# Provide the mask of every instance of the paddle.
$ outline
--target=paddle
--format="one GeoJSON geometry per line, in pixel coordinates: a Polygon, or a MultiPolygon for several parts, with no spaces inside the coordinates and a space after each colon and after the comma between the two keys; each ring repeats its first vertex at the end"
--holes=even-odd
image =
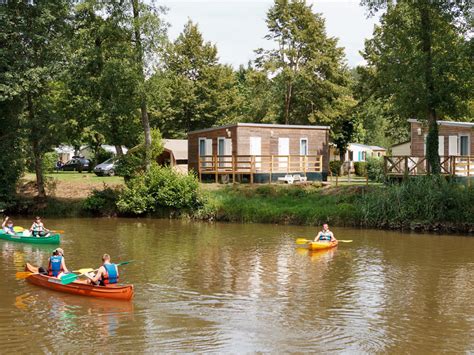
{"type": "MultiPolygon", "coordinates": [[[[314,240],[310,240],[303,238],[299,238],[295,240],[296,244],[306,244],[310,242],[314,242],[314,240]]],[[[350,243],[354,241],[352,240],[338,240],[338,242],[345,243],[350,243]]]]}
{"type": "MultiPolygon", "coordinates": [[[[71,283],[75,281],[79,277],[82,275],[86,274],[89,272],[93,271],[97,271],[98,269],[92,270],[94,269],[89,269],[83,268],[76,271],[85,271],[87,272],[82,272],[78,274],[70,273],[72,274],[67,274],[61,277],[61,284],[66,285],[71,283]]],[[[121,266],[132,262],[135,260],[130,260],[132,261],[127,261],[116,264],[117,266],[121,266]]]]}
{"type": "Polygon", "coordinates": [[[28,271],[24,271],[22,272],[17,272],[16,274],[16,278],[19,279],[24,279],[33,274],[39,274],[37,273],[33,273],[28,271]]]}
{"type": "MultiPolygon", "coordinates": [[[[18,233],[26,231],[26,229],[20,226],[14,226],[14,232],[18,233]]],[[[63,230],[49,230],[49,232],[62,234],[66,232],[63,230]]]]}

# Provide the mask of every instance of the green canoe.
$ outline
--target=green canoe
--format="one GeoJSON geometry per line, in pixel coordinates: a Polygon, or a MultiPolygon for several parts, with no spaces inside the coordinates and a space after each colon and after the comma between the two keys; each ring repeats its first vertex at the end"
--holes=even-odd
{"type": "Polygon", "coordinates": [[[52,234],[47,237],[42,237],[24,236],[22,232],[16,233],[15,235],[11,235],[6,233],[2,230],[0,230],[0,239],[3,240],[19,242],[35,244],[60,244],[60,234],[52,234]]]}

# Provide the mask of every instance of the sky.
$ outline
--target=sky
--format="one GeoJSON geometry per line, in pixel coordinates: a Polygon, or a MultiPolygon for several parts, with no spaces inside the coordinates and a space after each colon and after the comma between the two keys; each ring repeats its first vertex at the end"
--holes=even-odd
{"type": "MultiPolygon", "coordinates": [[[[236,68],[241,64],[247,65],[248,61],[255,58],[254,50],[258,48],[272,49],[272,43],[263,37],[268,33],[265,21],[267,11],[273,4],[273,0],[157,0],[157,4],[167,7],[168,11],[165,17],[170,26],[168,32],[170,39],[175,39],[183,29],[184,25],[189,19],[198,24],[205,40],[217,45],[218,53],[221,63],[230,64],[236,68]]],[[[344,47],[348,65],[352,67],[365,63],[359,53],[363,48],[365,39],[371,37],[374,25],[378,22],[378,18],[367,18],[366,10],[359,6],[359,0],[307,0],[307,4],[312,4],[314,12],[322,13],[326,21],[326,28],[329,36],[339,38],[339,46],[344,47]]]]}

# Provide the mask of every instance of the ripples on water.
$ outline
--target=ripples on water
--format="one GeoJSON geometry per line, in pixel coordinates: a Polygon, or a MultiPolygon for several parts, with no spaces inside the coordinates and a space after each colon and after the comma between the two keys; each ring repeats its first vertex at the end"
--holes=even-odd
{"type": "Polygon", "coordinates": [[[256,225],[207,224],[161,220],[81,219],[49,222],[68,232],[62,244],[69,268],[95,267],[103,252],[108,252],[117,260],[137,260],[122,268],[122,281],[135,284],[136,296],[133,302],[114,302],[57,293],[30,285],[13,277],[27,261],[37,264],[45,264],[52,247],[36,247],[0,241],[2,253],[1,266],[0,341],[3,346],[1,352],[58,352],[66,350],[70,352],[331,352],[474,352],[474,311],[472,297],[474,282],[473,239],[461,237],[410,235],[384,232],[336,229],[338,238],[355,240],[350,244],[342,244],[335,250],[316,252],[294,248],[293,242],[296,237],[315,234],[312,228],[256,225]]]}

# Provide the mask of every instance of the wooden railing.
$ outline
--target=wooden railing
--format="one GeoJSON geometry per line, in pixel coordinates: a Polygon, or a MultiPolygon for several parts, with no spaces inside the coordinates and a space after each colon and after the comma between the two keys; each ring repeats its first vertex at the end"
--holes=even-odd
{"type": "MultiPolygon", "coordinates": [[[[385,174],[389,176],[408,176],[425,175],[430,172],[430,166],[425,156],[420,157],[410,156],[386,156],[384,159],[384,166],[385,174]]],[[[441,174],[445,175],[462,176],[471,177],[469,176],[474,176],[474,156],[441,156],[440,158],[441,174]]]]}
{"type": "Polygon", "coordinates": [[[323,161],[322,156],[318,155],[224,155],[218,156],[215,155],[211,156],[199,156],[198,169],[200,181],[203,174],[215,174],[216,182],[219,175],[225,174],[232,175],[235,182],[235,175],[242,174],[249,174],[253,182],[253,174],[259,173],[270,174],[270,182],[272,179],[272,174],[281,173],[291,174],[292,173],[299,173],[304,175],[311,172],[323,172],[323,161]]]}

